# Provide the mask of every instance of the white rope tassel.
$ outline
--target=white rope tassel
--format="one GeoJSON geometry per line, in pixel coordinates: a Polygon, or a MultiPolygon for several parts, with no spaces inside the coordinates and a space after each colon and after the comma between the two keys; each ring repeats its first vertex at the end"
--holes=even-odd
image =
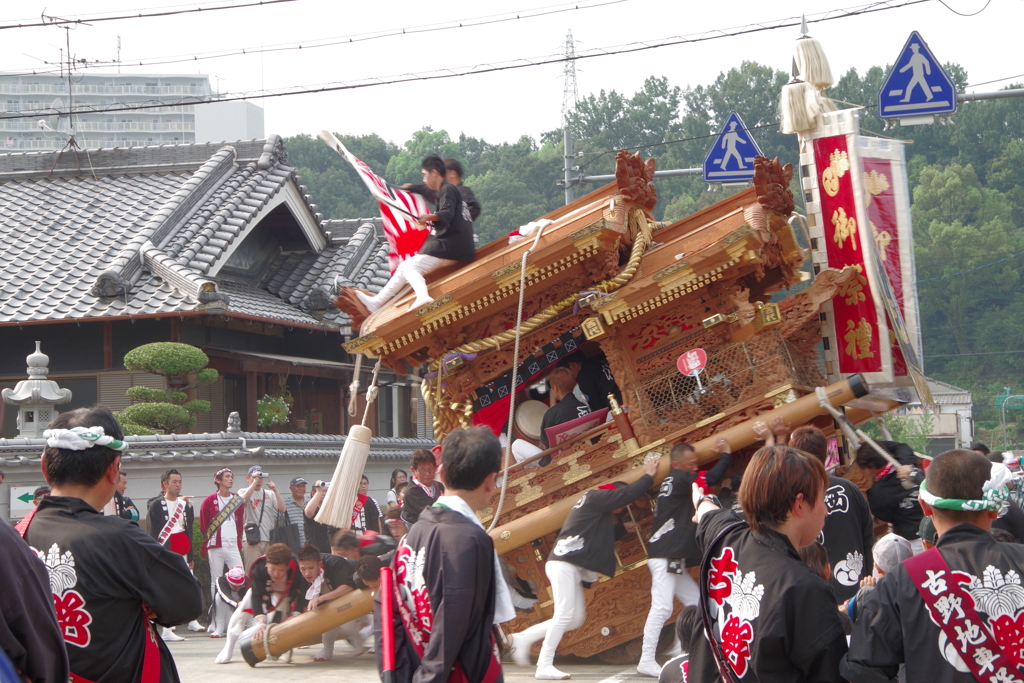
{"type": "Polygon", "coordinates": [[[319,522],[340,528],[349,528],[351,524],[351,517],[359,483],[370,452],[372,431],[366,426],[371,405],[377,396],[377,381],[381,364],[379,360],[375,366],[366,397],[366,403],[362,423],[351,426],[336,466],[330,485],[315,519],[319,522]]]}
{"type": "Polygon", "coordinates": [[[819,91],[831,87],[834,81],[829,62],[821,45],[816,39],[807,36],[796,40],[795,57],[798,71],[802,80],[811,84],[819,91]]]}
{"type": "MultiPolygon", "coordinates": [[[[538,229],[532,245],[523,254],[521,261],[520,286],[511,380],[509,413],[506,436],[506,445],[502,470],[506,472],[510,466],[515,410],[515,399],[518,376],[518,370],[523,312],[524,308],[527,264],[530,253],[537,245],[546,225],[541,225],[538,229]]],[[[499,495],[499,500],[487,532],[492,531],[496,526],[502,511],[507,489],[506,481],[503,481],[499,495]]]]}
{"type": "Polygon", "coordinates": [[[808,132],[816,128],[821,109],[814,86],[802,81],[794,81],[783,86],[780,102],[780,113],[781,117],[780,130],[784,133],[788,134],[808,132]]]}

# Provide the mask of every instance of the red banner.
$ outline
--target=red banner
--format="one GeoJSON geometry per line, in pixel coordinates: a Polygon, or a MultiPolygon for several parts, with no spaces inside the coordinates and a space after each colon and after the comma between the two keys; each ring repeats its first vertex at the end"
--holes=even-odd
{"type": "MultiPolygon", "coordinates": [[[[877,251],[890,282],[900,313],[905,316],[903,296],[903,278],[898,236],[899,230],[897,219],[891,160],[863,157],[863,185],[871,234],[877,246],[877,251]]],[[[895,376],[906,376],[908,372],[906,361],[895,338],[891,338],[893,370],[895,376]]]]}
{"type": "Polygon", "coordinates": [[[833,300],[833,310],[836,338],[839,347],[835,351],[838,362],[838,373],[879,372],[883,370],[878,313],[868,280],[868,268],[861,242],[861,233],[865,228],[857,211],[846,135],[839,135],[814,140],[814,148],[816,167],[820,175],[819,180],[821,212],[829,267],[839,269],[849,265],[858,270],[858,278],[843,289],[833,300]]]}

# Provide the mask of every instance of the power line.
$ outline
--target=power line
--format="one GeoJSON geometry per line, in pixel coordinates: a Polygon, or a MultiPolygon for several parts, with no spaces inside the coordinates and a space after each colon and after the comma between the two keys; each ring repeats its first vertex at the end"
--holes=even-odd
{"type": "Polygon", "coordinates": [[[1021,251],[993,262],[980,266],[961,271],[958,272],[917,281],[918,284],[922,283],[946,278],[964,274],[992,266],[1024,254],[1024,251],[1021,251]]]}
{"type": "MultiPolygon", "coordinates": [[[[297,86],[277,92],[260,91],[218,98],[217,102],[268,99],[288,96],[342,91],[413,82],[430,81],[520,69],[566,62],[568,58],[560,54],[537,58],[521,58],[508,62],[442,69],[426,72],[385,77],[373,77],[354,82],[338,82],[305,86],[297,86]]],[[[732,29],[714,29],[690,36],[673,36],[659,41],[637,42],[606,48],[597,48],[580,53],[571,58],[577,60],[633,53],[674,46],[798,26],[802,23],[800,18],[792,17],[774,21],[751,24],[732,29]]],[[[807,23],[816,23],[911,6],[928,2],[933,0],[884,0],[866,5],[820,13],[817,19],[808,19],[807,23]]],[[[116,112],[142,110],[187,104],[199,105],[209,102],[192,98],[182,98],[176,102],[156,101],[140,105],[112,105],[79,110],[73,113],[94,112],[116,112]]],[[[30,118],[44,114],[67,113],[50,109],[16,114],[0,114],[0,120],[30,118]]]]}
{"type": "MultiPolygon", "coordinates": [[[[351,44],[404,35],[411,35],[488,25],[594,8],[621,3],[628,0],[610,0],[593,4],[583,4],[591,0],[573,3],[564,3],[515,12],[487,15],[449,22],[429,24],[311,40],[297,43],[285,43],[261,47],[247,47],[193,54],[183,54],[128,61],[97,61],[79,66],[83,68],[103,68],[114,65],[125,66],[151,66],[184,63],[235,56],[261,54],[286,51],[305,50],[351,44]]],[[[17,69],[4,72],[8,74],[30,74],[51,73],[51,71],[36,69],[17,69]]]]}
{"type": "Polygon", "coordinates": [[[988,0],[982,8],[976,12],[968,14],[962,13],[955,10],[951,7],[943,0],[939,0],[940,3],[950,11],[960,16],[965,17],[971,17],[976,16],[986,10],[992,0],[988,0]]]}
{"type": "Polygon", "coordinates": [[[77,25],[89,24],[107,21],[143,18],[164,17],[183,14],[206,12],[221,10],[243,8],[293,2],[298,0],[257,0],[259,1],[242,4],[208,7],[195,7],[187,9],[159,12],[127,14],[105,17],[100,16],[88,18],[64,19],[43,15],[43,21],[31,23],[7,24],[0,24],[0,30],[50,26],[77,25]]]}
{"type": "Polygon", "coordinates": [[[923,358],[957,357],[966,356],[995,355],[1013,354],[1020,353],[1024,353],[1024,350],[1011,350],[1009,351],[977,352],[969,353],[943,354],[927,355],[923,358]]]}

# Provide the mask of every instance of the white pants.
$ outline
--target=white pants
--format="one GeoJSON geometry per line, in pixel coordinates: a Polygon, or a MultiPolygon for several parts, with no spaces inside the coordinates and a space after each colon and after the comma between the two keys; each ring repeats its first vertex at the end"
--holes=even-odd
{"type": "Polygon", "coordinates": [[[550,559],[545,565],[545,572],[550,583],[553,596],[553,618],[528,628],[519,635],[523,642],[523,646],[528,650],[535,643],[543,638],[543,643],[537,663],[537,669],[553,666],[553,658],[564,634],[582,625],[585,617],[585,606],[584,589],[581,583],[589,572],[571,563],[550,559]]]}
{"type": "Polygon", "coordinates": [[[361,631],[368,625],[372,625],[372,619],[369,614],[352,620],[330,630],[322,634],[322,642],[324,653],[328,656],[333,656],[335,641],[338,639],[339,635],[345,639],[354,640],[353,647],[358,649],[363,645],[360,639],[361,631]]]}
{"type": "MultiPolygon", "coordinates": [[[[542,449],[527,441],[522,439],[515,439],[512,444],[512,453],[517,463],[520,463],[542,452],[542,449]]],[[[537,466],[537,461],[526,466],[537,466]]]]}
{"type": "Polygon", "coordinates": [[[382,305],[395,297],[407,282],[414,291],[418,300],[425,300],[430,299],[427,285],[423,276],[455,262],[451,260],[422,254],[417,254],[401,262],[388,282],[376,295],[369,299],[362,299],[371,313],[379,309],[382,305]]]}
{"type": "Polygon", "coordinates": [[[237,547],[223,547],[207,549],[211,578],[211,595],[216,601],[217,593],[217,583],[219,579],[226,571],[225,567],[229,569],[236,566],[243,566],[242,558],[237,547]]]}
{"type": "Polygon", "coordinates": [[[677,574],[668,572],[668,558],[648,558],[647,565],[651,573],[651,605],[644,629],[641,661],[653,662],[657,653],[657,648],[662,628],[671,615],[674,598],[678,599],[684,606],[697,604],[699,600],[699,587],[689,574],[677,574]]]}

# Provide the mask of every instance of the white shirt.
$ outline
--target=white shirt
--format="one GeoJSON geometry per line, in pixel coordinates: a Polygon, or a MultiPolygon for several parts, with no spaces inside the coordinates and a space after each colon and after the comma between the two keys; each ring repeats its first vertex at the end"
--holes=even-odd
{"type": "MultiPolygon", "coordinates": [[[[237,528],[233,513],[219,528],[221,536],[221,546],[225,548],[232,548],[237,546],[237,528]]],[[[222,497],[218,494],[219,511],[224,509],[234,495],[230,494],[226,497],[222,497]]]]}
{"type": "Polygon", "coordinates": [[[170,531],[171,534],[184,532],[185,512],[185,502],[176,499],[175,501],[166,501],[166,504],[169,518],[173,517],[180,505],[181,513],[173,525],[170,531]]]}

